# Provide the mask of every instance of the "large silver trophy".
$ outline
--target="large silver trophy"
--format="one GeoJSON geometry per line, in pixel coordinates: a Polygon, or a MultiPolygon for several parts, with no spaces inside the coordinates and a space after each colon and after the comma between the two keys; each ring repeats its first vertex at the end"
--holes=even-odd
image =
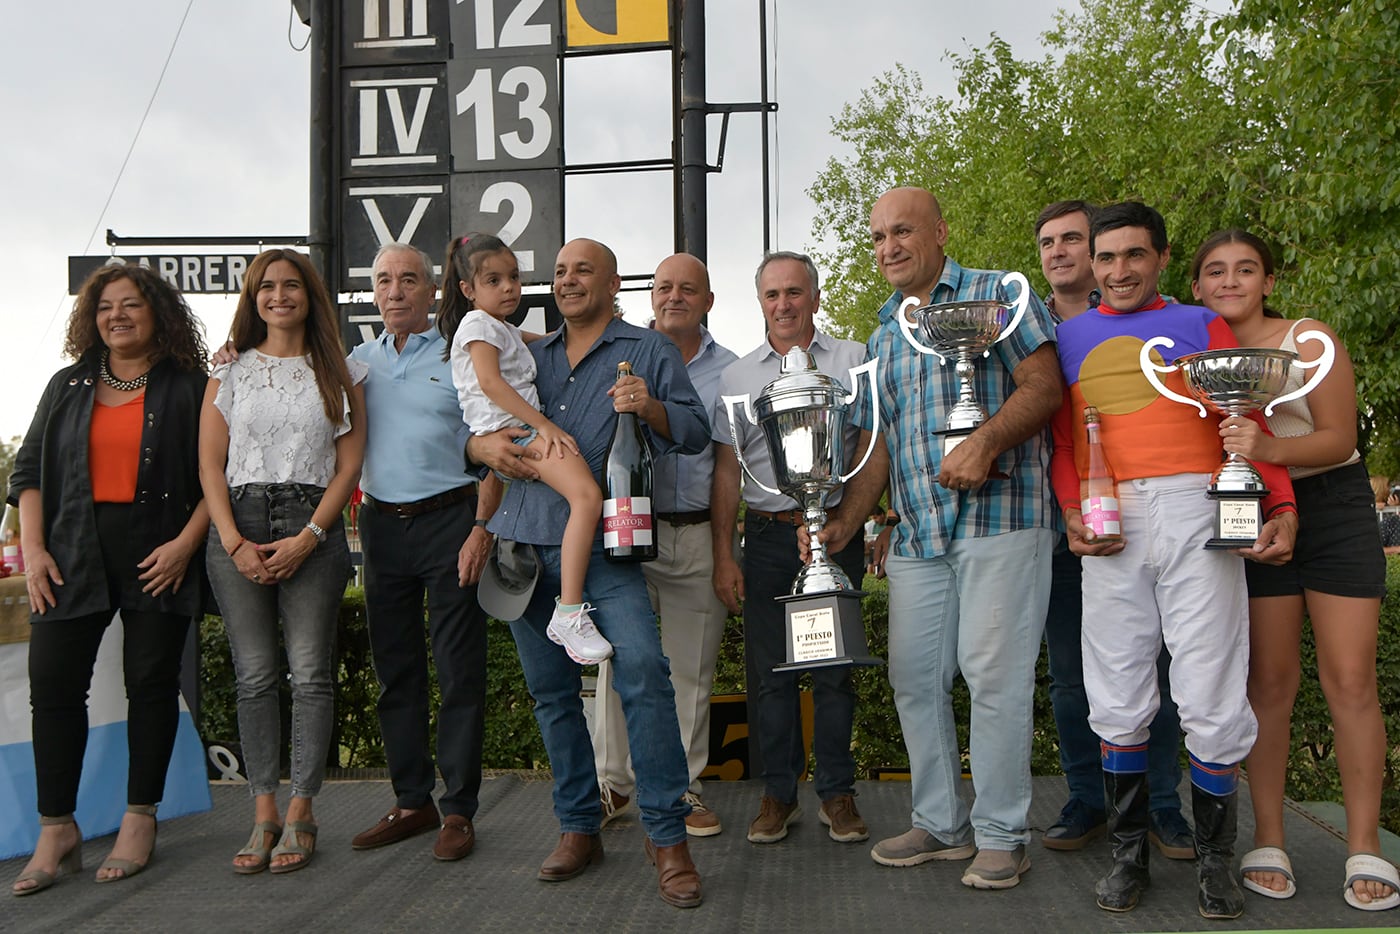
{"type": "Polygon", "coordinates": [[[810,353],[793,346],[782,359],[780,376],[765,386],[756,401],[747,395],[724,395],[735,453],[749,480],[767,492],[789,496],[801,504],[810,546],[810,562],[797,574],[788,596],[779,598],[786,606],[788,660],[774,670],[847,665],[878,665],[884,662],[868,654],[860,608],[863,591],[857,590],[843,570],[831,560],[817,533],[826,525],[826,496],[855,475],[866,463],[876,444],[878,423],[878,397],[875,391],[878,357],[848,371],[854,390],[848,392],[841,382],[819,371],[810,353]],[[845,430],[847,409],[858,396],[860,374],[867,374],[872,405],[871,442],[855,467],[849,473],[841,473],[846,461],[845,430]],[[760,428],[774,469],[776,488],[756,477],[745,459],[737,431],[736,407],[742,407],[747,422],[760,428]]]}
{"type": "Polygon", "coordinates": [[[987,411],[976,399],[974,385],[977,358],[987,356],[994,345],[1014,332],[1025,313],[1031,293],[1026,278],[1018,272],[1007,272],[1000,282],[1003,287],[1013,283],[1018,286],[1015,302],[1008,303],[992,300],[961,301],[918,306],[918,299],[907,299],[895,317],[907,342],[919,353],[937,356],[941,364],[955,356],[955,373],[959,380],[959,398],[946,417],[945,428],[935,433],[943,436],[942,451],[944,457],[989,417],[987,411]]]}
{"type": "MultiPolygon", "coordinates": [[[[1336,354],[1332,340],[1321,331],[1309,330],[1298,333],[1297,342],[1312,340],[1322,343],[1323,350],[1315,361],[1304,362],[1292,351],[1264,348],[1230,348],[1193,353],[1176,359],[1170,366],[1160,364],[1152,356],[1156,347],[1171,348],[1175,343],[1168,337],[1156,337],[1146,342],[1140,350],[1140,368],[1158,393],[1176,402],[1194,407],[1204,419],[1209,409],[1224,417],[1247,416],[1262,409],[1267,418],[1279,404],[1302,397],[1313,390],[1329,372],[1336,354]],[[1190,398],[1168,388],[1158,376],[1180,370],[1190,398]],[[1293,366],[1315,370],[1295,391],[1284,393],[1293,366]]],[[[1232,451],[1213,475],[1207,495],[1217,503],[1216,534],[1203,545],[1209,549],[1245,549],[1255,543],[1263,525],[1260,502],[1269,492],[1256,468],[1242,455],[1232,451]]]]}

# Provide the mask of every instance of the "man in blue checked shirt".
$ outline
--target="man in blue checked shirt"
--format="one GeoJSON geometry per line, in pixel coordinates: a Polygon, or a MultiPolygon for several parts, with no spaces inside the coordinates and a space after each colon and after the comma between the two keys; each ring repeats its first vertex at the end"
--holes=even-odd
{"type": "MultiPolygon", "coordinates": [[[[870,855],[881,865],[908,867],[928,861],[974,858],[961,882],[981,890],[1011,888],[1028,868],[1031,739],[1035,667],[1045,618],[1058,516],[1048,479],[1051,444],[1047,425],[1063,396],[1050,315],[1033,294],[1018,327],[976,363],[976,397],[992,414],[946,454],[939,430],[959,394],[953,366],[916,351],[905,341],[895,317],[906,298],[920,304],[983,299],[1010,301],[999,271],[965,269],[943,253],[949,230],[935,196],[920,188],[900,188],[884,193],[871,210],[870,227],[877,263],[895,291],[879,312],[879,324],[868,343],[870,357],[880,357],[878,402],[883,445],[847,487],[846,496],[824,530],[830,546],[841,546],[855,533],[889,481],[892,508],[901,516],[888,556],[890,677],[912,767],[912,829],[877,843],[870,855]],[[970,810],[959,797],[960,762],[951,699],[954,675],[961,670],[971,693],[971,767],[976,798],[970,810]]],[[[870,398],[861,396],[853,419],[868,424],[870,398]]]]}
{"type": "MultiPolygon", "coordinates": [[[[655,331],[634,327],[613,315],[614,298],[620,287],[615,254],[601,242],[579,238],[563,245],[554,264],[554,293],[564,327],[529,346],[538,366],[537,386],[543,413],[575,438],[595,477],[599,476],[619,411],[636,413],[655,455],[699,453],[708,441],[709,420],[675,343],[655,331]],[[634,375],[616,380],[617,364],[631,363],[634,375]]],[[[689,779],[669,670],[640,564],[605,562],[599,533],[588,565],[585,598],[596,605],[594,623],[613,646],[612,681],[624,710],[647,858],[656,866],[659,897],[677,908],[692,908],[702,903],[701,880],[689,853],[685,819],[692,806],[685,800],[689,779]]],[[[488,528],[505,539],[534,545],[539,559],[539,577],[524,615],[510,624],[554,775],[554,808],[562,832],[557,846],[540,867],[539,879],[553,883],[572,879],[602,860],[602,809],[591,743],[580,698],[581,670],[546,634],[559,581],[559,553],[567,507],[560,495],[542,483],[511,483],[488,528]]],[[[520,478],[527,451],[511,442],[518,429],[471,437],[467,453],[471,461],[520,478]]]]}

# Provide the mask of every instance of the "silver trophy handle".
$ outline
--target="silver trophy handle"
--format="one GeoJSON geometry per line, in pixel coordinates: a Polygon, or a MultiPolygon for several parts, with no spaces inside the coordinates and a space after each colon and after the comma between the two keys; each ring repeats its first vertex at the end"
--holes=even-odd
{"type": "Polygon", "coordinates": [[[732,444],[744,474],[761,489],[772,494],[785,495],[782,491],[766,485],[755,476],[746,462],[738,439],[735,414],[735,405],[742,405],[745,416],[751,425],[757,426],[758,422],[752,410],[750,396],[746,393],[741,395],[725,395],[721,397],[727,411],[732,444]]]}
{"type": "Polygon", "coordinates": [[[1141,371],[1159,394],[1172,400],[1198,409],[1200,417],[1205,418],[1207,414],[1206,407],[1199,401],[1179,394],[1167,388],[1156,374],[1175,372],[1178,368],[1174,366],[1160,366],[1151,359],[1151,351],[1157,347],[1172,348],[1175,341],[1162,335],[1146,341],[1140,350],[1139,361],[1141,371]]]}
{"type": "Polygon", "coordinates": [[[924,345],[916,338],[917,324],[908,318],[908,312],[920,307],[918,299],[910,297],[904,300],[896,312],[896,320],[907,343],[919,353],[937,357],[941,364],[946,362],[946,357],[935,350],[924,345]]]}
{"type": "MultiPolygon", "coordinates": [[[[1017,297],[1012,305],[1014,312],[1008,325],[1004,327],[994,344],[1004,340],[1014,331],[1022,319],[1028,307],[1030,294],[1030,288],[1026,277],[1018,271],[1009,271],[1003,277],[1000,284],[1004,288],[1011,283],[1015,283],[1018,287],[1017,297]]],[[[989,355],[989,350],[984,355],[989,355]]]]}
{"type": "Polygon", "coordinates": [[[849,405],[857,399],[859,392],[859,378],[862,373],[868,374],[870,395],[872,401],[871,434],[870,441],[858,464],[848,473],[840,477],[840,482],[844,484],[864,467],[872,453],[877,442],[879,412],[877,388],[877,379],[879,358],[875,357],[866,362],[849,370],[852,388],[848,397],[842,401],[849,405]]]}
{"type": "Polygon", "coordinates": [[[1296,365],[1303,368],[1317,370],[1298,390],[1285,394],[1271,401],[1264,409],[1264,416],[1269,417],[1276,407],[1285,402],[1299,398],[1314,390],[1329,373],[1335,360],[1335,345],[1328,335],[1319,330],[1307,330],[1297,334],[1297,342],[1313,340],[1320,342],[1323,346],[1322,354],[1312,362],[1296,361],[1296,365]]]}

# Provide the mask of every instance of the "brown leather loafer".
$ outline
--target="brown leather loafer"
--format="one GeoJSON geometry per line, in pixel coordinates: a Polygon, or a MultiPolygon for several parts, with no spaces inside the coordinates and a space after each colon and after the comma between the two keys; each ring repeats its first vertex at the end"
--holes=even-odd
{"type": "Polygon", "coordinates": [[[433,856],[440,861],[457,861],[469,855],[474,846],[475,838],[474,829],[471,820],[462,815],[448,814],[443,818],[443,822],[433,849],[433,856]]]}
{"type": "Polygon", "coordinates": [[[659,893],[662,900],[673,906],[684,909],[699,906],[703,900],[700,876],[690,856],[687,840],[673,846],[657,847],[648,837],[645,842],[645,849],[648,860],[657,868],[659,893]]]}
{"type": "Polygon", "coordinates": [[[400,842],[413,836],[438,828],[440,821],[439,812],[431,800],[425,807],[414,810],[412,814],[406,814],[399,807],[395,807],[371,828],[352,838],[352,848],[356,850],[370,849],[400,842]]]}
{"type": "Polygon", "coordinates": [[[555,882],[571,879],[581,874],[591,865],[602,861],[604,856],[601,839],[598,834],[591,835],[572,832],[561,833],[559,842],[555,849],[540,866],[539,877],[542,881],[555,882]]]}

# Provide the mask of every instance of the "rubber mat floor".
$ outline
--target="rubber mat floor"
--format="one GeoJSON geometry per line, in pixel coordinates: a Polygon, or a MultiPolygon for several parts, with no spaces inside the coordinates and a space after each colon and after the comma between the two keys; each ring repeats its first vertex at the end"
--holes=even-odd
{"type": "MultiPolygon", "coordinates": [[[[756,782],[707,783],[705,801],[723,818],[721,835],[691,841],[692,852],[703,877],[705,904],[682,912],[659,901],[635,807],[603,830],[606,860],[572,881],[551,884],[538,881],[537,868],[557,840],[549,782],[507,775],[484,780],[474,854],[455,864],[434,861],[431,833],[379,850],[352,852],[349,838],[368,827],[392,805],[392,792],[385,781],[329,782],[315,804],[321,832],[314,862],[301,872],[238,877],[230,869],[231,856],[247,840],[252,811],[244,786],[215,784],[213,811],[161,823],[156,858],[141,875],[117,884],[95,885],[91,873],[111,847],[111,837],[84,843],[84,871],[35,896],[0,900],[0,930],[21,932],[156,931],[183,932],[553,932],[830,932],[1295,930],[1400,926],[1400,910],[1371,914],[1348,908],[1341,896],[1345,843],[1331,828],[1292,808],[1287,815],[1289,846],[1298,883],[1298,896],[1281,902],[1247,893],[1246,914],[1236,922],[1207,922],[1196,912],[1194,864],[1152,857],[1152,886],[1136,911],[1118,916],[1098,910],[1092,888],[1109,863],[1108,845],[1102,838],[1076,854],[1042,849],[1038,832],[1055,820],[1065,792],[1062,778],[1034,779],[1032,867],[1018,887],[992,893],[961,886],[962,862],[935,862],[905,869],[880,867],[869,858],[870,843],[838,844],[827,838],[810,784],[801,789],[802,814],[782,843],[760,846],[746,842],[744,830],[756,812],[762,787],[756,782]]],[[[909,788],[905,782],[858,782],[858,805],[876,840],[909,827],[909,788]]],[[[1252,839],[1246,787],[1240,806],[1240,840],[1252,839]]],[[[0,863],[0,879],[8,881],[23,868],[24,859],[0,863]]]]}

